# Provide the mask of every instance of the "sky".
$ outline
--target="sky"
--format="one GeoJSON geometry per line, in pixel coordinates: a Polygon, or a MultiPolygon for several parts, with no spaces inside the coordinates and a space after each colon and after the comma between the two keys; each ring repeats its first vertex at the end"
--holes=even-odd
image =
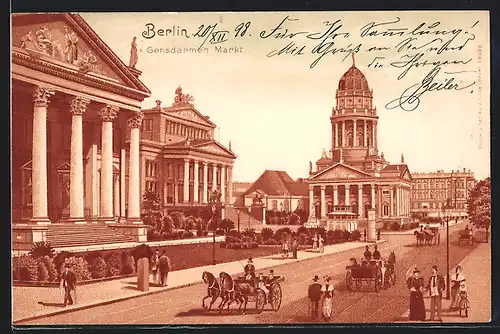
{"type": "Polygon", "coordinates": [[[399,163],[402,153],[411,172],[449,171],[466,168],[474,172],[478,180],[490,175],[490,110],[489,17],[487,12],[466,12],[339,12],[213,13],[80,13],[86,21],[124,62],[128,65],[132,38],[137,36],[138,58],[136,68],[142,71],[141,79],[153,94],[143,102],[143,108],[152,108],[159,99],[164,106],[173,103],[175,89],[181,85],[184,93],[194,95],[194,107],[218,125],[215,138],[227,148],[229,141],[237,157],[233,170],[233,181],[253,182],[266,170],[284,170],[293,178],[308,177],[309,161],[315,162],[321,157],[322,149],[331,149],[331,115],[339,80],[352,64],[351,52],[355,52],[355,64],[365,75],[373,94],[378,116],[378,148],[390,163],[399,163]],[[202,52],[165,53],[173,48],[194,49],[200,47],[206,37],[194,36],[197,31],[201,34],[213,25],[214,38],[225,41],[212,45],[209,38],[201,47],[202,52]],[[423,93],[410,104],[388,103],[402,96],[410,96],[413,91],[423,93]],[[187,36],[165,36],[159,29],[185,30],[187,36]],[[224,53],[222,48],[231,48],[238,52],[224,53]]]}

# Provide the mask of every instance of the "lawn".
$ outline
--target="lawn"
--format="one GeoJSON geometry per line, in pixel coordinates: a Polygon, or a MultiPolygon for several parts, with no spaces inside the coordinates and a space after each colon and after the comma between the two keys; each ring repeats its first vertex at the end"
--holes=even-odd
{"type": "MultiPolygon", "coordinates": [[[[159,247],[160,251],[166,250],[168,257],[169,257],[174,270],[179,270],[209,265],[213,265],[213,248],[212,243],[204,243],[202,244],[178,245],[159,247]]],[[[244,265],[249,257],[256,258],[276,254],[281,252],[281,247],[266,247],[250,249],[229,249],[221,248],[219,243],[216,243],[215,256],[217,263],[222,263],[240,260],[244,265]]]]}

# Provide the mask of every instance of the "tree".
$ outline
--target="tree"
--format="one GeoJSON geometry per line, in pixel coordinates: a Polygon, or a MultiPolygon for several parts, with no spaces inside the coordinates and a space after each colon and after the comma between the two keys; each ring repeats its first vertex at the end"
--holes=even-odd
{"type": "Polygon", "coordinates": [[[471,222],[476,228],[484,228],[486,231],[486,242],[488,242],[489,236],[489,231],[491,223],[491,181],[489,177],[477,183],[474,188],[470,191],[468,199],[468,215],[471,222]]]}
{"type": "Polygon", "coordinates": [[[144,223],[151,226],[155,227],[156,230],[161,231],[163,226],[163,215],[160,211],[160,196],[155,192],[149,190],[144,193],[143,198],[143,208],[144,212],[142,216],[144,223]]]}
{"type": "Polygon", "coordinates": [[[223,219],[220,224],[219,228],[221,228],[227,235],[227,233],[235,228],[235,226],[234,222],[230,219],[223,219]]]}

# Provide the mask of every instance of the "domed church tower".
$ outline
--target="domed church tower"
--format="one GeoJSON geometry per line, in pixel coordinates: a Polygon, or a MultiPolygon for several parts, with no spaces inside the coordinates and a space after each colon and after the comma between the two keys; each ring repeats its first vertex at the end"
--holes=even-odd
{"type": "Polygon", "coordinates": [[[332,141],[333,163],[341,162],[341,158],[344,163],[359,169],[374,172],[383,168],[383,160],[378,156],[377,139],[377,127],[378,117],[376,113],[376,109],[373,105],[373,90],[370,89],[365,76],[355,65],[355,60],[354,53],[352,53],[352,65],[344,74],[340,79],[336,93],[336,105],[332,111],[332,115],[330,118],[332,126],[332,141]]]}

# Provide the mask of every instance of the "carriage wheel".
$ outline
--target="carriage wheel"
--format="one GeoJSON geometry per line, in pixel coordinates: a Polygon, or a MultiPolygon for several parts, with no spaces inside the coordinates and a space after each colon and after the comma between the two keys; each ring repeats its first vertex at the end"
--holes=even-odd
{"type": "Polygon", "coordinates": [[[347,271],[346,276],[346,283],[347,289],[350,293],[353,289],[353,281],[352,276],[350,271],[347,271]]]}
{"type": "Polygon", "coordinates": [[[270,293],[271,299],[271,304],[272,308],[275,312],[278,311],[281,305],[282,299],[282,291],[281,287],[279,283],[276,283],[272,285],[270,293]]]}
{"type": "Polygon", "coordinates": [[[265,298],[265,294],[262,290],[258,289],[256,292],[255,300],[256,308],[257,313],[260,314],[263,310],[265,306],[266,302],[265,298]]]}

